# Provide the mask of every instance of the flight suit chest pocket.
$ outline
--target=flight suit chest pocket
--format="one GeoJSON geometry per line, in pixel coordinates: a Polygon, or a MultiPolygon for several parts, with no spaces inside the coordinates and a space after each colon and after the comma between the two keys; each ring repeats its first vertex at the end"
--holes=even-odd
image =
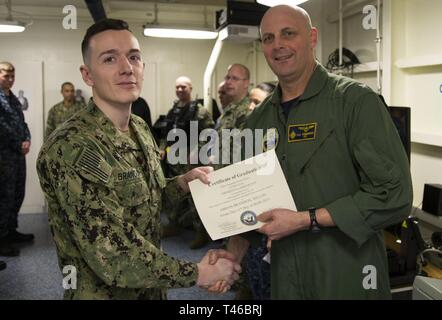
{"type": "Polygon", "coordinates": [[[140,205],[144,203],[150,199],[150,191],[144,177],[143,173],[138,169],[130,169],[128,170],[116,170],[113,172],[114,180],[114,190],[122,206],[127,207],[135,207],[140,205]]]}

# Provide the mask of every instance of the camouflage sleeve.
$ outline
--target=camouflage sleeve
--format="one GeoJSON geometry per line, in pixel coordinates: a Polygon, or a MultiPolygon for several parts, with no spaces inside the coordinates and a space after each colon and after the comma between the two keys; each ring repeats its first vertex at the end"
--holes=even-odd
{"type": "Polygon", "coordinates": [[[44,138],[45,142],[49,136],[55,129],[55,125],[53,109],[51,109],[48,113],[47,123],[45,135],[45,140],[44,138]]]}
{"type": "Polygon", "coordinates": [[[165,150],[167,146],[167,140],[163,138],[161,140],[160,138],[159,145],[160,146],[158,146],[160,150],[165,150]]]}
{"type": "Polygon", "coordinates": [[[68,154],[64,154],[61,147],[45,156],[47,165],[38,164],[39,176],[43,170],[49,178],[55,198],[59,202],[64,219],[69,226],[72,238],[86,263],[107,285],[125,288],[160,288],[187,287],[195,285],[197,278],[197,264],[170,257],[143,237],[132,224],[123,219],[123,208],[120,204],[118,196],[111,186],[97,178],[82,174],[77,167],[62,158],[73,158],[68,154]]]}
{"type": "Polygon", "coordinates": [[[235,128],[237,128],[241,130],[243,130],[245,126],[247,118],[250,113],[250,112],[247,108],[244,108],[240,109],[235,120],[235,128]]]}
{"type": "Polygon", "coordinates": [[[166,179],[167,183],[166,187],[164,190],[164,194],[167,198],[169,202],[174,203],[178,202],[185,198],[185,197],[189,196],[189,194],[185,194],[179,185],[177,181],[178,177],[174,177],[172,178],[168,178],[166,179]]]}

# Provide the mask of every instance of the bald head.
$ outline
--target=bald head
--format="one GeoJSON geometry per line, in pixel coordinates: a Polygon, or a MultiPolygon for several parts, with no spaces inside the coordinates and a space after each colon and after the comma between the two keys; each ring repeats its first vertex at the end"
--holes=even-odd
{"type": "Polygon", "coordinates": [[[314,52],[317,42],[317,30],[312,26],[309,14],[302,8],[285,5],[281,5],[270,8],[265,14],[261,22],[260,29],[263,53],[270,67],[278,78],[282,85],[290,83],[292,87],[296,86],[301,88],[305,86],[313,71],[316,65],[315,53],[314,52]]]}
{"type": "Polygon", "coordinates": [[[192,82],[190,78],[185,76],[181,76],[176,79],[176,84],[181,83],[188,84],[186,85],[192,86],[192,82]]]}
{"type": "Polygon", "coordinates": [[[261,21],[260,30],[262,35],[262,27],[263,23],[269,20],[274,19],[275,16],[282,16],[280,15],[290,16],[294,19],[302,21],[304,25],[307,30],[312,30],[312,24],[310,16],[303,8],[296,6],[283,5],[279,5],[271,8],[267,10],[263,17],[261,21]]]}
{"type": "Polygon", "coordinates": [[[180,106],[184,106],[189,103],[190,103],[191,99],[192,85],[191,79],[185,76],[181,76],[176,79],[175,83],[176,93],[177,98],[178,97],[180,106]]]}

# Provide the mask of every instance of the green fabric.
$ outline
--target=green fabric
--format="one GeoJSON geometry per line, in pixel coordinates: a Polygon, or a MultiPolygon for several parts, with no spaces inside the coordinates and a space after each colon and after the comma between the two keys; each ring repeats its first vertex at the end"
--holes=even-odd
{"type": "Polygon", "coordinates": [[[166,297],[164,288],[193,286],[197,278],[197,265],[170,257],[160,250],[160,215],[162,195],[165,188],[169,196],[177,196],[176,181],[172,181],[168,187],[160,166],[159,152],[147,126],[141,118],[131,115],[130,126],[138,141],[118,132],[112,123],[91,101],[87,108],[77,113],[52,134],[41,149],[37,162],[37,172],[48,204],[50,225],[58,255],[60,268],[70,265],[77,269],[77,290],[65,290],[65,298],[76,299],[161,299],[166,297]]]}
{"type": "MultiPolygon", "coordinates": [[[[318,234],[302,231],[272,243],[272,299],[377,299],[390,298],[390,292],[386,254],[381,230],[387,226],[401,221],[410,214],[412,199],[412,188],[408,160],[395,127],[388,112],[376,94],[369,88],[348,78],[328,74],[322,66],[318,65],[297,107],[290,110],[287,122],[282,112],[280,86],[247,119],[246,128],[263,129],[277,128],[279,136],[276,152],[299,212],[304,211],[310,207],[327,208],[336,224],[334,228],[322,228],[322,232],[318,234]],[[363,288],[363,268],[368,265],[375,266],[377,271],[377,290],[363,288]],[[301,129],[296,136],[293,128],[306,128],[304,137],[301,129]]],[[[245,234],[250,239],[254,238],[249,234],[245,234]]],[[[260,153],[262,149],[254,151],[260,153]]]]}
{"type": "Polygon", "coordinates": [[[68,107],[61,101],[50,109],[48,113],[47,124],[45,135],[45,141],[49,136],[56,128],[62,124],[72,116],[79,111],[85,108],[83,104],[75,101],[73,104],[68,107]]]}

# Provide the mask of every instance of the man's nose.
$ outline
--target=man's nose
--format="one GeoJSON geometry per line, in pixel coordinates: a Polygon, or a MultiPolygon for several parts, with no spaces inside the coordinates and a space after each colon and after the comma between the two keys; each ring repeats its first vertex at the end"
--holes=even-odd
{"type": "Polygon", "coordinates": [[[121,60],[120,67],[121,65],[121,69],[120,69],[122,73],[126,73],[131,74],[133,73],[133,67],[128,58],[127,57],[123,57],[121,60]]]}
{"type": "Polygon", "coordinates": [[[283,48],[286,46],[285,40],[283,39],[279,36],[275,36],[275,39],[273,45],[274,45],[274,49],[278,49],[283,48]]]}

